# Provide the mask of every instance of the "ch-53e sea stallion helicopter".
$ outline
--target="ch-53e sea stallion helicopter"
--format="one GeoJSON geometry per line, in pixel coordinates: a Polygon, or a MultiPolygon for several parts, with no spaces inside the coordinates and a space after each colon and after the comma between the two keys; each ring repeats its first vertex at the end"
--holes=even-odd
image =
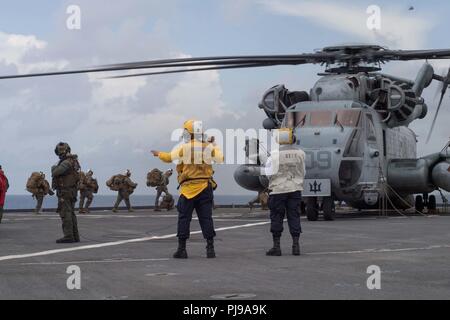
{"type": "MultiPolygon", "coordinates": [[[[431,65],[425,62],[418,72],[415,80],[411,80],[381,73],[381,65],[389,61],[429,60],[434,59],[450,59],[450,49],[426,50],[392,50],[376,45],[345,45],[329,47],[309,54],[279,55],[233,56],[169,59],[116,64],[84,69],[0,77],[4,79],[128,70],[164,68],[163,71],[143,72],[110,77],[117,78],[210,70],[264,67],[283,65],[320,64],[325,66],[325,71],[309,93],[304,91],[289,91],[282,85],[275,86],[265,93],[259,106],[269,117],[262,124],[267,131],[285,127],[293,128],[299,137],[299,144],[306,152],[305,209],[309,220],[317,220],[321,207],[326,221],[333,218],[335,200],[343,201],[355,208],[376,208],[386,196],[393,207],[404,208],[414,206],[420,212],[427,206],[430,210],[436,207],[436,197],[428,193],[442,189],[450,192],[450,155],[449,144],[442,151],[418,159],[416,153],[417,136],[408,126],[412,121],[426,118],[428,109],[421,95],[434,79],[441,83],[441,95],[428,138],[431,134],[444,96],[450,84],[450,68],[446,75],[437,75],[431,65]]],[[[236,182],[245,189],[257,191],[267,188],[267,177],[261,175],[261,160],[240,166],[234,174],[236,182]]]]}

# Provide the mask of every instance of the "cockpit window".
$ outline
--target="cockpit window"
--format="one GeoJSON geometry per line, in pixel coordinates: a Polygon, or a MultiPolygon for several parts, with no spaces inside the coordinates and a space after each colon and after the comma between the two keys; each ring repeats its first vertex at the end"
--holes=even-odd
{"type": "Polygon", "coordinates": [[[310,114],[310,125],[314,127],[316,127],[331,126],[334,112],[329,110],[325,111],[311,111],[310,114]]]}
{"type": "Polygon", "coordinates": [[[307,112],[299,112],[297,113],[296,114],[296,120],[295,127],[302,127],[306,125],[307,112]]]}
{"type": "Polygon", "coordinates": [[[361,111],[359,110],[338,110],[336,119],[342,126],[347,127],[357,127],[359,124],[360,119],[361,115],[361,111]]]}

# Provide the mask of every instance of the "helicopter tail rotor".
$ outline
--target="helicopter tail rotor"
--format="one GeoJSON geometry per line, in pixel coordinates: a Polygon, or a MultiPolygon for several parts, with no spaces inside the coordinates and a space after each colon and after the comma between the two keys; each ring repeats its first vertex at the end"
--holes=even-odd
{"type": "Polygon", "coordinates": [[[450,67],[446,75],[441,75],[443,76],[437,75],[433,75],[433,79],[437,80],[441,83],[439,89],[440,97],[437,109],[430,129],[426,142],[428,143],[431,137],[437,118],[439,114],[440,108],[442,104],[445,94],[450,85],[450,67]]]}

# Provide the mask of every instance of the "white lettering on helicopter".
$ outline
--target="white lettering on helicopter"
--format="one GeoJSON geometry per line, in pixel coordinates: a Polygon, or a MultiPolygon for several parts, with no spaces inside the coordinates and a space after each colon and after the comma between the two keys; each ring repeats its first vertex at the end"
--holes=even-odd
{"type": "Polygon", "coordinates": [[[367,28],[372,31],[377,30],[381,30],[381,9],[379,6],[375,5],[370,5],[369,7],[368,5],[366,12],[369,16],[367,19],[366,24],[367,28]]]}
{"type": "Polygon", "coordinates": [[[80,30],[81,28],[81,10],[80,6],[76,5],[69,5],[66,10],[66,12],[69,16],[66,21],[66,23],[67,29],[72,30],[80,30]]]}

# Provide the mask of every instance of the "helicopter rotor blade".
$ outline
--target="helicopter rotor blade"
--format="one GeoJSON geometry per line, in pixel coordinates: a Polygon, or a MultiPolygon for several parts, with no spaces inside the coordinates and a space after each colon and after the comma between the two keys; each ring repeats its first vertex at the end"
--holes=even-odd
{"type": "Polygon", "coordinates": [[[443,59],[450,59],[450,49],[436,49],[432,50],[382,50],[378,52],[373,52],[373,57],[378,59],[393,60],[400,60],[404,61],[413,60],[420,60],[443,59]]]}
{"type": "MultiPolygon", "coordinates": [[[[104,79],[120,79],[133,77],[146,76],[154,75],[169,74],[179,73],[194,72],[203,71],[216,70],[233,69],[246,68],[263,67],[274,66],[275,64],[265,63],[264,64],[260,63],[254,63],[252,64],[231,65],[225,66],[216,66],[203,68],[181,69],[172,70],[166,71],[153,72],[145,73],[140,73],[121,75],[107,77],[104,79]]],[[[277,66],[282,64],[276,64],[277,66]]]]}
{"type": "Polygon", "coordinates": [[[440,108],[443,100],[444,94],[441,94],[441,95],[437,110],[436,111],[432,124],[427,137],[426,143],[428,143],[430,139],[433,132],[436,121],[439,114],[440,108]]]}
{"type": "Polygon", "coordinates": [[[232,60],[236,63],[247,63],[251,61],[259,60],[257,61],[270,60],[272,61],[277,60],[281,61],[288,60],[293,60],[306,61],[311,63],[315,63],[332,58],[331,54],[317,53],[313,53],[311,54],[303,54],[281,55],[268,55],[226,56],[208,57],[186,58],[180,58],[157,60],[142,61],[138,62],[124,63],[105,65],[102,67],[130,67],[128,68],[143,66],[148,65],[165,64],[190,63],[194,64],[207,61],[219,63],[228,60],[232,60]]]}
{"type": "MultiPolygon", "coordinates": [[[[37,73],[12,75],[0,76],[0,80],[8,79],[53,76],[76,74],[83,74],[118,71],[124,71],[142,69],[188,67],[195,68],[199,67],[228,66],[232,66],[253,67],[257,64],[273,66],[276,65],[297,65],[309,63],[327,65],[335,63],[342,63],[348,65],[348,70],[362,62],[373,63],[383,63],[393,60],[403,60],[401,61],[424,59],[450,59],[450,49],[426,50],[391,50],[378,46],[365,46],[353,47],[349,47],[328,47],[314,53],[283,55],[263,55],[223,56],[191,58],[181,58],[134,62],[104,65],[89,68],[37,73]]],[[[162,74],[159,72],[150,72],[146,74],[162,74]]]]}
{"type": "Polygon", "coordinates": [[[447,75],[442,76],[434,75],[433,78],[441,82],[442,86],[440,92],[440,98],[436,112],[430,129],[427,138],[426,142],[428,143],[430,139],[435,126],[436,121],[443,101],[443,99],[447,90],[450,85],[450,67],[447,74],[447,75]]]}
{"type": "Polygon", "coordinates": [[[296,65],[310,63],[318,63],[323,61],[330,62],[333,60],[334,56],[327,53],[318,53],[309,54],[287,55],[261,56],[232,56],[204,58],[192,58],[172,59],[148,61],[109,65],[95,67],[91,68],[61,71],[14,75],[0,76],[0,80],[11,79],[37,77],[92,73],[119,71],[124,71],[140,69],[166,68],[185,67],[211,66],[240,65],[266,64],[271,65],[296,65]]]}

